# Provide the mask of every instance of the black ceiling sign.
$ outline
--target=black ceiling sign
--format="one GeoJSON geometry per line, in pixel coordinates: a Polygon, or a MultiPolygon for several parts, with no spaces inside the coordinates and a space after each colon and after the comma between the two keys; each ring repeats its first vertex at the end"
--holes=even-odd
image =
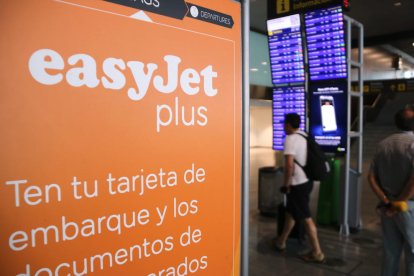
{"type": "MultiPolygon", "coordinates": [[[[395,79],[393,80],[382,80],[364,81],[364,92],[367,93],[382,93],[405,92],[414,92],[414,79],[395,79]]],[[[357,82],[352,82],[352,87],[353,91],[357,91],[358,90],[358,86],[357,82]]]]}
{"type": "Polygon", "coordinates": [[[302,13],[313,10],[335,5],[341,5],[345,9],[349,9],[349,4],[350,0],[268,0],[268,19],[271,19],[288,15],[293,14],[302,13]]]}
{"type": "Polygon", "coordinates": [[[105,0],[105,1],[130,7],[151,12],[165,16],[174,18],[182,20],[187,13],[188,12],[188,8],[184,0],[140,0],[136,1],[132,0],[105,0]]]}

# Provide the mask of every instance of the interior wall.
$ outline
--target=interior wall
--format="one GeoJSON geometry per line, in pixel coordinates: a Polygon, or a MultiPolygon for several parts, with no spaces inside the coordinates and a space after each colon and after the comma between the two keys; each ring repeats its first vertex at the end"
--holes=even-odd
{"type": "Polygon", "coordinates": [[[271,101],[261,100],[251,100],[250,105],[250,147],[263,147],[272,148],[272,110],[271,101]]]}
{"type": "MultiPolygon", "coordinates": [[[[382,48],[378,47],[368,47],[363,50],[364,58],[364,63],[363,68],[364,80],[384,80],[395,79],[410,78],[414,77],[414,65],[410,63],[406,60],[401,60],[400,68],[398,70],[393,67],[393,59],[396,55],[382,48]]],[[[353,49],[351,54],[352,56],[352,60],[357,61],[358,59],[358,49],[353,49]]],[[[352,80],[356,80],[358,71],[354,69],[351,73],[352,80]]]]}

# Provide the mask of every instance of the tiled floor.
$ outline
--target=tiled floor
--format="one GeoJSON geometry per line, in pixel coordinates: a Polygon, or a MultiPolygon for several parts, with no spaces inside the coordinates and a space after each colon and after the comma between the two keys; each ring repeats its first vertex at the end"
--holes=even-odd
{"type": "MultiPolygon", "coordinates": [[[[249,275],[253,276],[280,275],[330,275],[334,276],[338,275],[371,276],[380,274],[382,244],[378,218],[375,211],[376,200],[369,188],[364,172],[363,179],[361,212],[363,227],[359,232],[346,236],[340,235],[337,226],[318,226],[318,232],[322,248],[328,260],[325,264],[308,264],[297,258],[299,253],[307,250],[307,245],[299,243],[296,239],[289,239],[285,254],[280,254],[274,249],[273,244],[276,234],[276,219],[272,217],[267,217],[260,214],[258,208],[258,171],[260,167],[275,165],[274,151],[267,148],[252,148],[250,155],[251,159],[250,180],[250,206],[249,275]]],[[[311,209],[316,215],[319,187],[315,186],[312,195],[311,209]]],[[[364,163],[365,173],[369,162],[367,159],[364,163]]]]}

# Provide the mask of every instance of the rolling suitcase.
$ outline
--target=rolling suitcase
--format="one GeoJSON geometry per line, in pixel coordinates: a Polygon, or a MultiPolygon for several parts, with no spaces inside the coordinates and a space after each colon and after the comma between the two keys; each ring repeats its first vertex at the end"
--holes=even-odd
{"type": "MultiPolygon", "coordinates": [[[[277,224],[277,237],[278,235],[279,237],[283,230],[285,220],[286,208],[286,195],[284,195],[283,198],[283,203],[282,203],[278,205],[277,224]]],[[[306,231],[305,230],[305,226],[303,221],[296,221],[294,226],[290,234],[289,233],[289,238],[297,239],[302,244],[305,240],[305,235],[306,231]]]]}

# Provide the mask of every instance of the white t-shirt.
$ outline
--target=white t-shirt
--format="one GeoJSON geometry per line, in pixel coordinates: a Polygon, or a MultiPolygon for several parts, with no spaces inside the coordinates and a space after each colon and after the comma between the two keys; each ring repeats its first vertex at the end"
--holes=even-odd
{"type": "MultiPolygon", "coordinates": [[[[286,136],[284,143],[284,155],[293,155],[293,158],[303,166],[306,165],[307,151],[307,140],[300,135],[295,133],[300,133],[306,136],[308,135],[304,132],[299,130],[292,134],[286,136]]],[[[305,173],[301,167],[294,162],[294,171],[291,185],[295,185],[307,183],[308,179],[305,173]]]]}

